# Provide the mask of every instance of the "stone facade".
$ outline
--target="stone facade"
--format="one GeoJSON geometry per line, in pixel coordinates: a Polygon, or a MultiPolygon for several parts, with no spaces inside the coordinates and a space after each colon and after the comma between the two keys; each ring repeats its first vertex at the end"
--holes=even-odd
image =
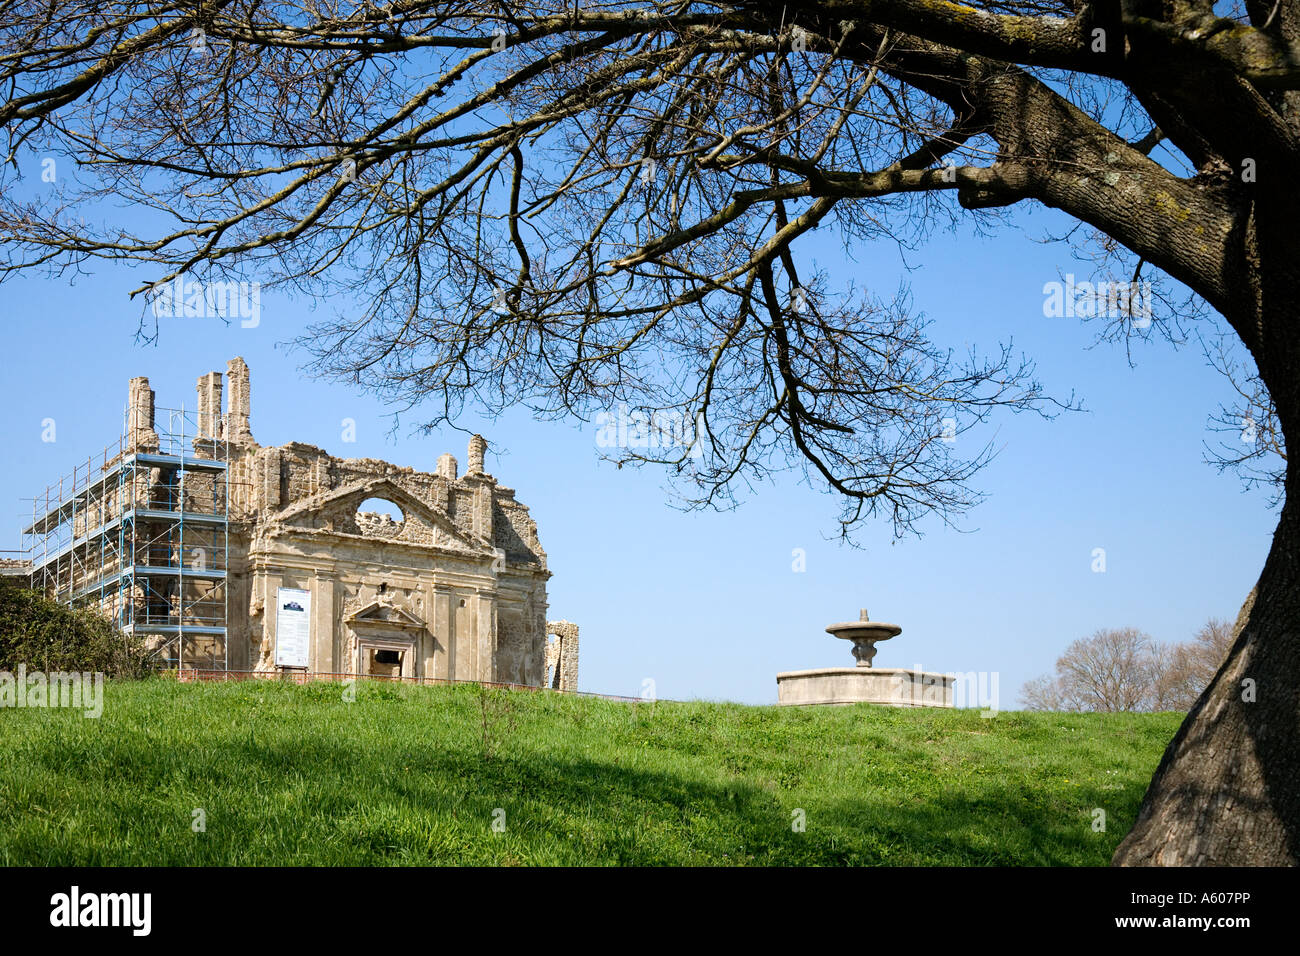
{"type": "MultiPolygon", "coordinates": [[[[294,442],[276,447],[259,446],[251,432],[251,390],[248,366],[239,358],[227,364],[224,414],[222,374],[213,371],[199,379],[197,448],[209,448],[228,462],[229,494],[226,656],[231,670],[272,670],[276,662],[276,589],[297,588],[311,592],[308,673],[493,681],[542,686],[547,676],[547,559],[527,507],[483,468],[487,443],[477,434],[469,440],[467,473],[458,476],[456,458],[444,454],[430,473],[374,459],[338,458],[315,446],[294,442]],[[376,497],[396,505],[402,519],[358,511],[363,502],[376,497]]],[[[128,439],[143,449],[152,438],[153,394],[144,378],[131,381],[128,439]]],[[[576,679],[576,627],[569,673],[576,679]]]]}

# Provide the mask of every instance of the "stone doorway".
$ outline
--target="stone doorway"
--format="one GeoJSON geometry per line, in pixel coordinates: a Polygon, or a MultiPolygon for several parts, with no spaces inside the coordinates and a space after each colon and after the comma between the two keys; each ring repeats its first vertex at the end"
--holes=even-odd
{"type": "Polygon", "coordinates": [[[345,659],[350,659],[353,673],[363,677],[398,678],[419,678],[424,676],[426,649],[436,645],[424,643],[433,640],[422,621],[406,608],[389,603],[381,597],[350,613],[345,609],[345,622],[352,634],[345,659]]]}
{"type": "Polygon", "coordinates": [[[397,636],[391,639],[366,637],[359,640],[357,673],[363,676],[395,679],[416,677],[416,661],[417,649],[415,640],[405,640],[397,636]]]}

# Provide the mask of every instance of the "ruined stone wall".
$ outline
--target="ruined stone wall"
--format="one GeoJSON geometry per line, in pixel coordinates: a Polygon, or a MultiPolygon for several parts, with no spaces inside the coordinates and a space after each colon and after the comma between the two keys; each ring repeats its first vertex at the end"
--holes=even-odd
{"type": "MultiPolygon", "coordinates": [[[[314,446],[291,442],[277,448],[262,448],[232,461],[232,482],[240,491],[232,491],[232,508],[243,516],[259,518],[312,498],[328,496],[328,492],[377,478],[387,478],[415,498],[448,515],[462,532],[483,538],[506,551],[507,564],[545,570],[545,554],[527,507],[514,499],[515,490],[498,485],[488,476],[448,477],[448,473],[427,473],[375,459],[339,459],[314,446]]],[[[359,534],[352,516],[335,507],[337,529],[359,534]]],[[[426,530],[422,538],[419,529],[411,528],[404,540],[421,540],[433,543],[426,530]]]]}
{"type": "Polygon", "coordinates": [[[572,622],[561,620],[546,623],[546,634],[556,636],[556,640],[547,644],[546,653],[546,672],[550,677],[550,686],[557,689],[575,692],[578,688],[578,663],[579,627],[572,622]]]}

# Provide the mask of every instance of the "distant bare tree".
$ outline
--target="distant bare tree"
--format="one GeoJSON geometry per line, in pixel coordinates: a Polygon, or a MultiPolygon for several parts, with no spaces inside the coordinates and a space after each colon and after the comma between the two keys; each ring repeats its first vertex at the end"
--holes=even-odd
{"type": "Polygon", "coordinates": [[[1057,711],[1066,710],[1061,682],[1052,675],[1043,675],[1026,682],[1021,691],[1020,698],[1022,706],[1027,710],[1042,711],[1057,711]]]}
{"type": "Polygon", "coordinates": [[[1159,645],[1157,653],[1159,658],[1152,694],[1152,709],[1159,711],[1188,711],[1208,682],[1200,680],[1200,657],[1194,644],[1185,644],[1159,645]]]}
{"type": "Polygon", "coordinates": [[[1150,709],[1158,656],[1157,646],[1150,636],[1134,628],[1100,629],[1090,637],[1073,641],[1057,661],[1055,676],[1042,678],[1027,685],[1021,697],[1028,709],[1057,709],[1071,711],[1129,711],[1150,709]]]}
{"type": "Polygon", "coordinates": [[[1021,705],[1030,710],[1085,711],[1184,711],[1190,709],[1214,677],[1232,642],[1232,624],[1213,618],[1200,629],[1190,643],[1162,644],[1136,628],[1104,629],[1072,643],[1057,661],[1055,673],[1027,681],[1021,692],[1021,705]]]}
{"type": "Polygon", "coordinates": [[[1198,693],[1211,683],[1231,648],[1233,640],[1233,623],[1224,619],[1212,618],[1198,631],[1191,646],[1193,658],[1195,680],[1198,686],[1198,693]]]}

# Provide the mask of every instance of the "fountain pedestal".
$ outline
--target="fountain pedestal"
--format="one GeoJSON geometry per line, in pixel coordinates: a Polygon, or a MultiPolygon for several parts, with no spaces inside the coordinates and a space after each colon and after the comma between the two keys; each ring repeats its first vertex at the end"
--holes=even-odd
{"type": "Polygon", "coordinates": [[[901,626],[870,621],[867,611],[862,610],[859,621],[832,624],[825,630],[837,638],[853,641],[852,653],[857,663],[855,667],[834,667],[786,672],[777,674],[778,703],[783,705],[850,704],[863,702],[902,707],[953,707],[953,675],[894,668],[873,668],[877,642],[890,639],[901,633],[901,626]]]}

